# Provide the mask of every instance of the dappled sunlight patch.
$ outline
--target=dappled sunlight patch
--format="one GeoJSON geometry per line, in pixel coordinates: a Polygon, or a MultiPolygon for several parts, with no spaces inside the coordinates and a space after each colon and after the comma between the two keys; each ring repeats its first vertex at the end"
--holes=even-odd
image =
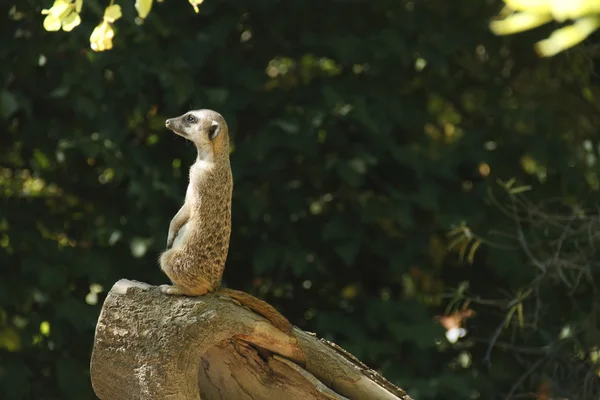
{"type": "Polygon", "coordinates": [[[50,323],[47,321],[43,321],[40,325],[40,332],[43,336],[47,336],[46,337],[50,335],[50,323]]]}
{"type": "Polygon", "coordinates": [[[86,296],[85,301],[88,305],[96,305],[98,302],[98,294],[102,293],[103,291],[103,286],[99,284],[95,283],[89,285],[89,292],[86,296]]]}
{"type": "Polygon", "coordinates": [[[21,337],[18,331],[13,327],[10,326],[0,327],[0,348],[10,352],[16,352],[20,350],[22,346],[21,341],[21,337]]]}
{"type": "Polygon", "coordinates": [[[482,177],[486,177],[490,175],[491,172],[491,168],[489,164],[485,163],[480,163],[478,167],[478,170],[479,172],[482,177]]]}
{"type": "Polygon", "coordinates": [[[28,321],[24,318],[22,316],[16,315],[9,319],[7,312],[0,308],[0,348],[10,352],[17,352],[21,350],[22,346],[22,339],[20,330],[23,330],[26,326],[28,321]]]}
{"type": "Polygon", "coordinates": [[[144,256],[148,250],[151,244],[154,240],[151,238],[146,238],[136,237],[131,240],[130,245],[131,254],[136,258],[140,258],[144,256]]]}
{"type": "Polygon", "coordinates": [[[520,159],[521,165],[523,169],[526,173],[537,177],[540,182],[545,182],[547,175],[547,168],[543,165],[537,162],[534,157],[528,154],[524,154],[520,159]]]}
{"type": "MultiPolygon", "coordinates": [[[[409,299],[414,299],[425,305],[431,306],[440,305],[442,300],[442,293],[444,284],[434,271],[431,271],[416,267],[411,267],[409,273],[403,274],[402,279],[402,293],[404,298],[409,299]]],[[[384,297],[382,292],[382,298],[384,297]]]]}
{"type": "MultiPolygon", "coordinates": [[[[265,69],[266,75],[270,78],[265,85],[265,89],[269,90],[281,87],[293,87],[302,84],[308,84],[317,77],[330,77],[339,75],[342,71],[342,67],[334,60],[328,57],[318,56],[311,54],[305,54],[298,58],[294,58],[282,56],[276,57],[269,61],[265,69]]],[[[363,72],[367,66],[363,65],[354,65],[353,72],[358,74],[363,72]]],[[[342,104],[341,107],[348,106],[342,104]]],[[[350,111],[349,108],[346,113],[350,111]]]]}
{"type": "Polygon", "coordinates": [[[426,135],[435,142],[446,144],[450,144],[456,142],[462,138],[464,133],[460,126],[463,117],[457,109],[451,102],[439,95],[434,93],[429,95],[427,105],[427,109],[430,115],[435,118],[437,123],[426,123],[423,128],[426,135]]]}
{"type": "MultiPolygon", "coordinates": [[[[55,184],[49,184],[43,179],[32,175],[31,171],[25,169],[21,170],[13,170],[0,168],[0,189],[6,197],[14,196],[21,197],[55,197],[63,195],[63,191],[55,184]]],[[[43,164],[41,168],[47,168],[47,164],[43,164]]]]}

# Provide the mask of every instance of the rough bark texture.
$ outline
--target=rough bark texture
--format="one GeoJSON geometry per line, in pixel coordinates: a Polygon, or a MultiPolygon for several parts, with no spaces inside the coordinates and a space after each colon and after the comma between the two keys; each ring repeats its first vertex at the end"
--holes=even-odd
{"type": "Polygon", "coordinates": [[[91,378],[95,393],[101,400],[166,399],[173,400],[214,399],[251,400],[266,399],[304,400],[311,399],[391,399],[411,400],[408,395],[333,343],[318,339],[313,335],[295,328],[291,336],[276,329],[260,316],[226,298],[211,294],[195,298],[162,294],[156,287],[134,281],[120,280],[113,287],[106,298],[97,324],[91,362],[91,378]]]}

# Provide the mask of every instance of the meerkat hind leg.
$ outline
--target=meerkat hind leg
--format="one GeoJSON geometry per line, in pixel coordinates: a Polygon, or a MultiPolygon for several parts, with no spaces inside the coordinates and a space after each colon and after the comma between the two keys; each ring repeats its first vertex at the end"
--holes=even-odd
{"type": "Polygon", "coordinates": [[[163,293],[171,295],[183,295],[187,294],[185,290],[177,285],[172,285],[164,284],[159,286],[160,291],[163,293]]]}
{"type": "Polygon", "coordinates": [[[204,289],[197,291],[193,292],[178,285],[172,285],[164,284],[159,286],[160,292],[171,295],[178,295],[197,296],[201,296],[207,293],[209,291],[204,289]]]}

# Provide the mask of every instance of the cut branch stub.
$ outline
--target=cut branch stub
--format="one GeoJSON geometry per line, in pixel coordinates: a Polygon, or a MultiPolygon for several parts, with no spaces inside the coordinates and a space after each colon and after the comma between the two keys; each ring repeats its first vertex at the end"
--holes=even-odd
{"type": "Polygon", "coordinates": [[[92,385],[97,396],[103,400],[162,399],[183,400],[204,399],[266,399],[283,398],[287,400],[326,399],[394,399],[411,400],[408,395],[335,345],[295,328],[292,335],[288,335],[272,326],[267,320],[223,297],[213,294],[197,297],[173,296],[163,294],[155,287],[133,281],[121,280],[113,286],[104,303],[97,325],[91,364],[92,385]]]}

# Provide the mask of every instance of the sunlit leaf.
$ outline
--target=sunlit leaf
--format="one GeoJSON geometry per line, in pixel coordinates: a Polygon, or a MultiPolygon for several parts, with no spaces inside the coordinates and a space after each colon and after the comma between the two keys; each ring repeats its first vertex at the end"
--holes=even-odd
{"type": "Polygon", "coordinates": [[[521,303],[519,303],[517,307],[517,315],[518,323],[520,328],[523,328],[525,324],[524,320],[523,309],[523,304],[521,303]]]}
{"type": "Polygon", "coordinates": [[[108,50],[112,48],[112,39],[114,36],[114,31],[108,22],[103,22],[95,28],[90,37],[90,42],[92,50],[97,51],[103,51],[108,50]]]}
{"type": "Polygon", "coordinates": [[[204,0],[189,0],[190,3],[194,9],[194,10],[197,14],[199,11],[198,6],[203,3],[204,0]]]}
{"type": "Polygon", "coordinates": [[[106,21],[111,23],[114,22],[120,18],[121,18],[122,14],[121,8],[119,4],[115,4],[108,6],[105,10],[104,17],[106,21]]]}
{"type": "Polygon", "coordinates": [[[136,0],[135,5],[135,7],[137,11],[140,18],[145,19],[151,10],[153,2],[153,0],[136,0]]]}
{"type": "Polygon", "coordinates": [[[477,249],[481,244],[481,241],[477,239],[471,247],[467,257],[467,261],[471,264],[475,261],[474,260],[475,253],[477,249]]]}
{"type": "Polygon", "coordinates": [[[461,235],[456,237],[447,245],[448,250],[451,250],[461,243],[465,241],[466,239],[464,235],[461,235]]]}
{"type": "Polygon", "coordinates": [[[533,188],[529,185],[525,185],[523,186],[516,187],[508,190],[510,194],[518,194],[527,191],[531,190],[533,188]]]}
{"type": "Polygon", "coordinates": [[[593,0],[557,0],[549,2],[552,6],[551,10],[554,17],[558,22],[562,22],[568,19],[576,19],[591,14],[600,12],[600,2],[593,0]]]}
{"type": "Polygon", "coordinates": [[[43,10],[41,14],[45,14],[49,12],[50,15],[52,15],[59,20],[60,20],[70,11],[71,5],[70,1],[64,0],[57,0],[55,2],[50,10],[43,10]]]}
{"type": "Polygon", "coordinates": [[[43,26],[45,30],[50,31],[56,31],[60,30],[61,26],[61,21],[51,14],[50,14],[48,15],[47,15],[43,22],[43,26]]]}
{"type": "Polygon", "coordinates": [[[600,27],[600,17],[596,16],[589,17],[583,17],[579,19],[572,25],[554,31],[548,38],[537,43],[535,46],[536,51],[542,56],[547,57],[552,56],[579,43],[588,37],[592,33],[600,27]]]}
{"type": "Polygon", "coordinates": [[[81,22],[80,15],[75,12],[73,12],[67,16],[62,22],[62,29],[67,32],[70,31],[80,24],[81,22]]]}
{"type": "Polygon", "coordinates": [[[459,255],[459,260],[462,264],[464,261],[464,259],[467,247],[468,247],[469,241],[464,241],[459,245],[458,249],[459,255]]]}
{"type": "Polygon", "coordinates": [[[539,13],[547,13],[552,14],[557,21],[562,22],[568,19],[575,19],[585,15],[600,12],[600,2],[593,0],[557,0],[553,1],[545,0],[504,0],[505,5],[513,10],[520,11],[527,11],[539,13]]]}
{"type": "Polygon", "coordinates": [[[511,321],[512,321],[512,317],[517,308],[518,307],[514,306],[512,307],[511,307],[508,313],[505,318],[505,322],[504,327],[508,327],[509,326],[511,321]]]}
{"type": "Polygon", "coordinates": [[[495,35],[505,35],[519,32],[531,29],[543,25],[553,20],[552,15],[548,14],[542,14],[530,12],[524,12],[511,15],[501,20],[493,21],[490,24],[490,28],[495,35]]]}
{"type": "Polygon", "coordinates": [[[504,3],[510,8],[514,10],[521,11],[526,10],[533,11],[541,13],[550,13],[551,9],[551,2],[547,0],[504,0],[504,3]]]}
{"type": "Polygon", "coordinates": [[[550,37],[535,44],[534,48],[538,55],[544,57],[549,57],[576,45],[584,40],[600,26],[600,2],[592,0],[560,0],[554,1],[532,0],[504,0],[506,5],[505,12],[501,13],[505,18],[490,22],[490,30],[497,35],[507,35],[535,28],[553,20],[563,23],[567,20],[576,20],[572,25],[554,31],[550,37]],[[511,10],[516,12],[510,14],[511,10]]]}
{"type": "Polygon", "coordinates": [[[35,149],[33,154],[35,160],[41,168],[46,169],[49,167],[50,163],[48,156],[38,149],[35,149]]]}

